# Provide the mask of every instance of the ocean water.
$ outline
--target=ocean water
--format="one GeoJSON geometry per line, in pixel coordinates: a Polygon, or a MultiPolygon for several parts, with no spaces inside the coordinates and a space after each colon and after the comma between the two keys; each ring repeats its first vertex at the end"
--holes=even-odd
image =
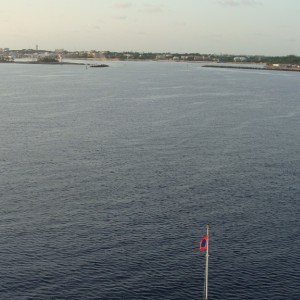
{"type": "Polygon", "coordinates": [[[300,300],[300,237],[299,233],[300,165],[300,73],[266,71],[206,69],[199,64],[143,62],[109,62],[110,68],[87,69],[83,66],[70,66],[0,64],[0,299],[14,300],[33,299],[99,299],[158,300],[203,299],[204,253],[198,250],[199,242],[205,231],[205,225],[210,223],[209,296],[210,300],[245,299],[300,300]]]}

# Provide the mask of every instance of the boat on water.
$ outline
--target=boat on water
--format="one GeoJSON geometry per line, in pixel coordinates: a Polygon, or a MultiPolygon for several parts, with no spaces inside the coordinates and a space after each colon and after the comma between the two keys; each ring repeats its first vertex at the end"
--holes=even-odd
{"type": "Polygon", "coordinates": [[[105,67],[109,67],[109,65],[103,64],[92,64],[94,65],[90,65],[90,67],[97,68],[105,67]]]}

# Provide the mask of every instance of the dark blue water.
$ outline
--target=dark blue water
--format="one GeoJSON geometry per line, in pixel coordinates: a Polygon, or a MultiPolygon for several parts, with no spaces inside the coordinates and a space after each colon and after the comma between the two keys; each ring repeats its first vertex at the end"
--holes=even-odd
{"type": "Polygon", "coordinates": [[[300,79],[299,73],[205,69],[198,64],[168,63],[129,63],[110,63],[110,68],[86,70],[83,66],[14,65],[0,64],[0,299],[127,299],[131,300],[156,299],[201,299],[203,293],[204,253],[198,251],[199,241],[205,233],[205,224],[211,224],[209,274],[209,299],[249,299],[300,300],[299,218],[300,182],[300,79]]]}

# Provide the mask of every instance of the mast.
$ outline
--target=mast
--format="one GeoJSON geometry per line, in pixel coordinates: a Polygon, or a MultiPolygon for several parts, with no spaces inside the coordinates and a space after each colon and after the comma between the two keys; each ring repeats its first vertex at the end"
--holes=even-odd
{"type": "Polygon", "coordinates": [[[207,229],[207,243],[206,254],[205,271],[205,296],[204,300],[208,300],[208,266],[209,250],[209,226],[208,224],[206,225],[207,229]]]}
{"type": "Polygon", "coordinates": [[[209,249],[209,226],[207,223],[206,228],[207,230],[206,235],[203,236],[200,242],[200,251],[206,251],[205,256],[206,257],[205,262],[205,272],[203,296],[203,300],[208,300],[208,267],[209,249]]]}

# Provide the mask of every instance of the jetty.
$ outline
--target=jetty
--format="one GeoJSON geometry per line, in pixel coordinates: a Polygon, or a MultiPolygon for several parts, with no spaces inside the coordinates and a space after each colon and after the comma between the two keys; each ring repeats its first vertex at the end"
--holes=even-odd
{"type": "Polygon", "coordinates": [[[109,65],[105,64],[92,64],[94,65],[90,65],[90,67],[97,68],[109,67],[109,65]]]}
{"type": "Polygon", "coordinates": [[[219,65],[215,64],[212,64],[208,65],[204,65],[203,67],[209,68],[213,68],[232,69],[237,69],[244,70],[242,69],[251,70],[270,71],[285,71],[300,72],[300,68],[296,67],[280,67],[266,66],[262,67],[248,66],[235,65],[237,66],[231,65],[223,65],[225,64],[219,65]]]}
{"type": "Polygon", "coordinates": [[[0,63],[7,64],[25,64],[44,65],[86,65],[85,63],[69,62],[52,62],[34,61],[0,61],[0,63]]]}

